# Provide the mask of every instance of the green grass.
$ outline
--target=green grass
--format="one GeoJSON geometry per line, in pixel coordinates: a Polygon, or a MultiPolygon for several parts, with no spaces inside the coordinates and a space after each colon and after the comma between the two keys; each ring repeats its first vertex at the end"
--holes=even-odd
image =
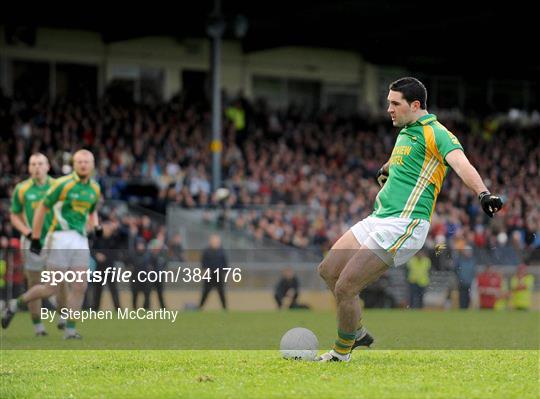
{"type": "MultiPolygon", "coordinates": [[[[51,336],[44,339],[35,339],[28,314],[17,315],[8,330],[0,330],[1,345],[3,349],[243,349],[270,350],[278,348],[280,338],[287,329],[300,326],[308,328],[316,333],[322,348],[329,346],[335,338],[336,331],[335,312],[295,311],[269,312],[188,312],[180,313],[175,323],[163,320],[93,320],[78,324],[78,328],[85,338],[81,342],[63,341],[57,331],[54,323],[45,323],[51,336]]],[[[377,340],[376,349],[538,349],[540,345],[540,312],[447,311],[368,310],[364,316],[364,321],[377,340]]]]}
{"type": "Polygon", "coordinates": [[[331,313],[301,312],[266,312],[254,313],[232,312],[186,313],[173,325],[167,322],[92,321],[81,326],[83,342],[63,341],[53,325],[48,326],[50,336],[44,339],[33,337],[27,315],[18,315],[12,326],[1,334],[1,398],[90,397],[192,397],[196,398],[213,397],[291,397],[462,398],[540,398],[539,383],[538,313],[369,311],[365,315],[366,323],[376,337],[378,350],[355,351],[352,362],[346,364],[288,361],[281,358],[277,347],[281,336],[286,329],[296,326],[308,327],[318,334],[322,350],[330,347],[335,331],[335,315],[331,313]],[[245,345],[258,350],[216,350],[256,341],[257,345],[245,345]],[[187,347],[183,350],[147,349],[187,347]],[[42,348],[34,350],[13,348],[42,348]]]}

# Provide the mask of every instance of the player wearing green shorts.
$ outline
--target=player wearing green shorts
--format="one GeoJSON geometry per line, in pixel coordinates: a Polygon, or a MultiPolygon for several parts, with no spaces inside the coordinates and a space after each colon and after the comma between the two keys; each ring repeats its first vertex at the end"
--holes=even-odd
{"type": "MultiPolygon", "coordinates": [[[[90,254],[86,232],[88,223],[98,236],[103,231],[98,223],[96,205],[100,197],[100,191],[99,186],[91,177],[94,167],[94,158],[91,152],[83,149],[75,153],[73,159],[74,172],[57,180],[47,192],[35,213],[33,223],[30,251],[39,255],[43,246],[40,238],[44,230],[48,229],[47,246],[48,253],[47,260],[47,269],[55,271],[64,271],[69,270],[86,272],[89,266],[90,254]],[[45,215],[50,211],[53,215],[49,228],[45,222],[45,215]]],[[[67,302],[67,307],[72,311],[77,311],[81,308],[88,282],[83,279],[68,283],[69,288],[67,302]]],[[[46,297],[57,292],[57,285],[36,285],[18,298],[17,304],[28,303],[36,299],[46,297]]],[[[68,320],[66,325],[65,339],[81,338],[75,329],[75,324],[73,320],[68,320]]],[[[8,309],[2,320],[2,326],[6,329],[17,309],[8,309]]]]}
{"type": "Polygon", "coordinates": [[[401,128],[389,161],[378,171],[377,180],[382,188],[376,197],[373,214],[357,223],[338,240],[318,267],[319,273],[333,293],[337,303],[338,333],[333,349],[319,357],[318,361],[349,361],[353,349],[359,346],[370,346],[374,340],[361,323],[361,311],[358,295],[361,290],[379,278],[389,267],[403,264],[423,247],[437,198],[449,169],[453,169],[461,179],[478,197],[484,211],[491,217],[502,208],[502,200],[488,191],[477,171],[469,162],[458,139],[439,122],[434,114],[429,114],[426,108],[427,92],[423,84],[415,78],[406,77],[393,82],[389,87],[388,110],[394,126],[401,128]]]}

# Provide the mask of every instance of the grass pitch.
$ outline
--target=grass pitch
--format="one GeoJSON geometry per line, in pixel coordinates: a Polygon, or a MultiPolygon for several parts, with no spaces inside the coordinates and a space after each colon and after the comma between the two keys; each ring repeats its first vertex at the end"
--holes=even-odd
{"type": "Polygon", "coordinates": [[[181,314],[177,325],[162,325],[158,322],[93,321],[79,327],[84,338],[81,342],[63,341],[53,325],[47,326],[50,336],[43,338],[33,337],[27,314],[18,315],[10,328],[2,333],[0,398],[89,397],[195,397],[249,397],[288,397],[465,398],[540,398],[539,378],[538,313],[370,311],[365,312],[366,324],[376,338],[377,349],[354,351],[352,362],[327,364],[283,360],[277,350],[280,337],[289,327],[302,326],[312,329],[319,337],[321,352],[330,347],[335,335],[335,314],[302,311],[253,313],[219,312],[181,314]],[[256,342],[252,350],[225,350],[229,347],[239,346],[241,342],[256,342]]]}

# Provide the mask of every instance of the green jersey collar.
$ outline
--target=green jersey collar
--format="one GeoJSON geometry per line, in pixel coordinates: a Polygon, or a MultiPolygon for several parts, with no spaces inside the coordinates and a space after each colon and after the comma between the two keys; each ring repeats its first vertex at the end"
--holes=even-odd
{"type": "MultiPolygon", "coordinates": [[[[50,179],[52,178],[48,175],[47,174],[45,181],[43,185],[48,185],[50,184],[50,179]]],[[[41,185],[39,185],[37,179],[32,178],[32,181],[33,185],[38,186],[43,186],[41,185]]]]}
{"type": "Polygon", "coordinates": [[[432,114],[428,114],[421,117],[414,122],[408,125],[407,125],[401,129],[400,134],[406,134],[411,135],[413,136],[417,134],[413,129],[408,129],[415,126],[424,126],[437,120],[437,119],[436,115],[432,114]]]}
{"type": "Polygon", "coordinates": [[[73,177],[76,182],[79,183],[87,185],[89,185],[91,181],[91,177],[88,177],[87,181],[85,182],[83,182],[79,175],[74,171],[73,170],[72,175],[73,177]]]}
{"type": "Polygon", "coordinates": [[[437,119],[436,115],[432,114],[427,114],[418,119],[416,122],[422,125],[426,125],[437,120],[437,119]]]}

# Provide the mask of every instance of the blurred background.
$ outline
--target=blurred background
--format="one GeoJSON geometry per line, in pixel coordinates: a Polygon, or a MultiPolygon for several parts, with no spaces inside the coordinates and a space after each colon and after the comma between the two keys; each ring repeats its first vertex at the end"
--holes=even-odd
{"type": "MultiPolygon", "coordinates": [[[[531,16],[516,6],[510,9],[469,4],[465,12],[456,5],[435,13],[428,4],[366,1],[256,2],[224,1],[199,1],[177,12],[165,8],[135,9],[113,15],[99,10],[2,14],[0,18],[0,273],[3,301],[16,296],[25,286],[18,249],[19,236],[9,222],[9,204],[13,186],[27,177],[28,156],[39,150],[49,158],[52,177],[70,173],[70,155],[83,146],[96,156],[96,176],[104,197],[100,210],[106,237],[93,245],[97,267],[118,266],[137,269],[137,256],[159,270],[198,266],[212,234],[218,234],[229,266],[242,268],[242,281],[224,287],[230,309],[333,308],[333,302],[315,268],[335,241],[354,223],[370,214],[379,188],[373,177],[390,155],[397,132],[386,114],[387,84],[402,76],[417,76],[428,88],[428,108],[459,140],[491,191],[502,195],[507,205],[493,220],[484,215],[476,198],[451,171],[440,194],[424,250],[404,267],[394,268],[361,295],[366,307],[540,309],[539,165],[540,161],[540,65],[527,50],[531,16]]],[[[201,285],[179,284],[109,287],[124,307],[132,304],[131,292],[139,290],[149,299],[145,306],[158,307],[154,288],[167,308],[196,309],[200,305],[201,285]]],[[[90,286],[86,306],[100,306],[101,290],[90,286]]],[[[210,293],[207,309],[221,307],[218,296],[210,293]]],[[[110,296],[104,295],[102,307],[111,307],[110,296]]]]}

